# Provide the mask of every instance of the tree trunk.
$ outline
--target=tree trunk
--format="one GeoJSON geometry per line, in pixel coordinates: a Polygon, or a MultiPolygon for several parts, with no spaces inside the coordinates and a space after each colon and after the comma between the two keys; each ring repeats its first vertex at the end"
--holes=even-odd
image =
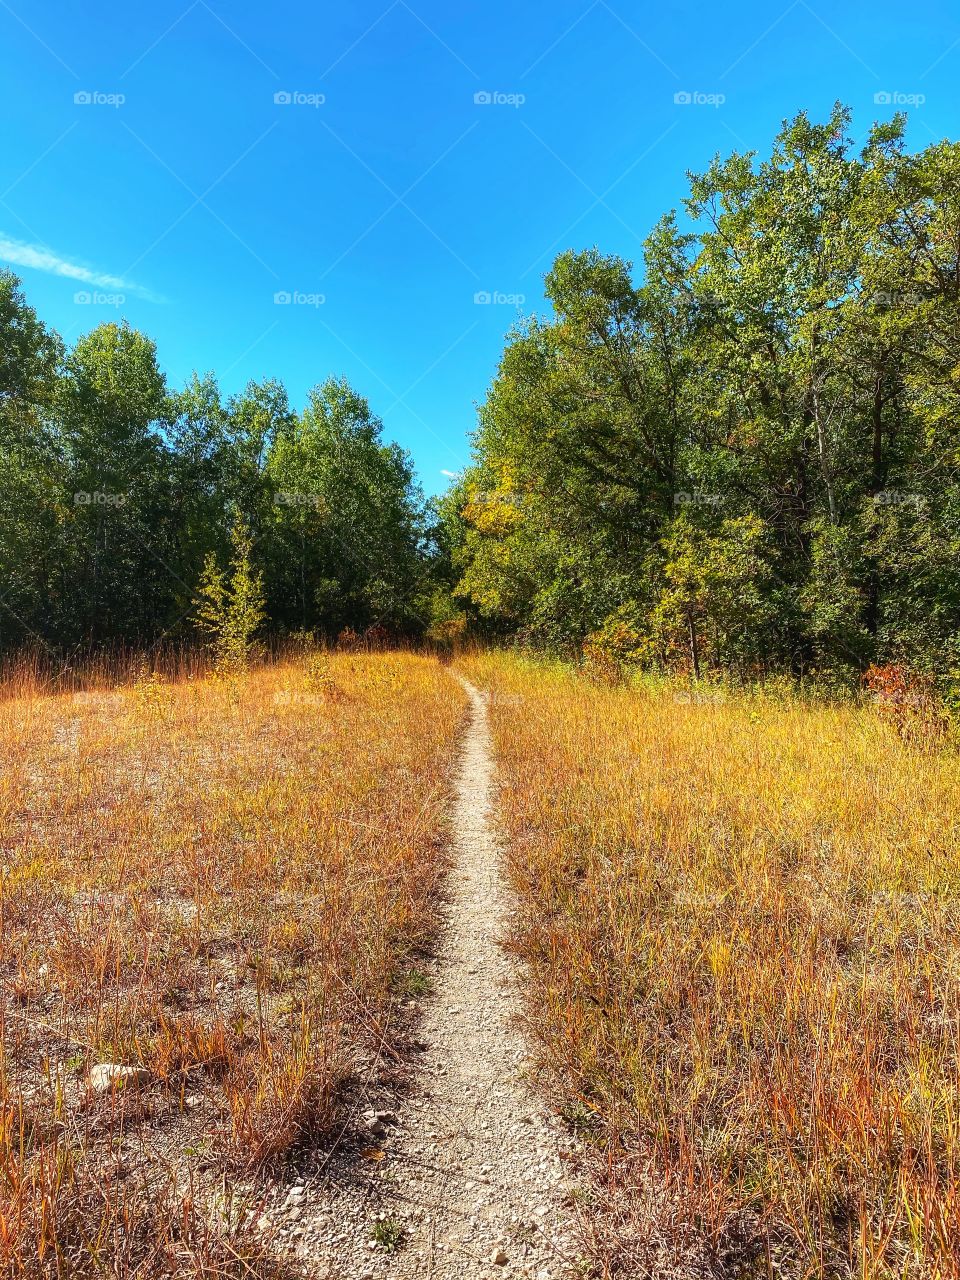
{"type": "MultiPolygon", "coordinates": [[[[880,358],[875,381],[871,420],[872,431],[870,495],[874,500],[885,486],[884,443],[884,380],[886,357],[880,352],[880,358]]],[[[878,569],[876,563],[871,563],[868,569],[866,585],[865,627],[870,637],[875,637],[878,629],[880,606],[880,585],[878,569]]]]}
{"type": "Polygon", "coordinates": [[[696,627],[694,620],[692,611],[688,610],[687,615],[690,650],[692,667],[695,680],[699,682],[701,678],[698,641],[696,627]]]}

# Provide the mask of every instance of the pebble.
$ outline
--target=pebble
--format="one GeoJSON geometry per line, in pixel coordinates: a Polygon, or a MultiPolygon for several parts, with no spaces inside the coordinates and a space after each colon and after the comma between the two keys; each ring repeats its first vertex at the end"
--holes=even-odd
{"type": "Polygon", "coordinates": [[[88,1074],[88,1083],[94,1094],[104,1094],[116,1088],[127,1087],[138,1087],[148,1084],[153,1078],[151,1072],[143,1067],[106,1063],[93,1065],[88,1074]]]}

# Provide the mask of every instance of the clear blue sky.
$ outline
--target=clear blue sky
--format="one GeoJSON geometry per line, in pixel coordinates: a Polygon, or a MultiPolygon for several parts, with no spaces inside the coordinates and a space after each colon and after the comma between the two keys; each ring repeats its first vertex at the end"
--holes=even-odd
{"type": "Polygon", "coordinates": [[[558,250],[593,245],[634,259],[653,221],[683,198],[686,170],[703,168],[715,152],[767,147],[781,120],[802,108],[821,118],[838,97],[853,107],[858,136],[894,108],[875,104],[875,93],[923,96],[910,113],[913,145],[960,134],[960,8],[941,0],[908,6],[888,0],[637,4],[619,0],[362,0],[336,4],[286,0],[151,0],[150,4],[0,1],[3,143],[0,153],[0,258],[17,260],[28,298],[68,339],[119,314],[152,336],[173,386],[195,369],[216,371],[227,393],[255,377],[278,376],[299,406],[308,388],[331,373],[345,374],[384,419],[386,433],[411,451],[426,491],[437,492],[468,457],[468,436],[518,306],[509,300],[478,306],[474,294],[524,295],[523,311],[542,309],[542,275],[558,250]],[[281,292],[325,296],[322,305],[274,303],[281,292]],[[725,96],[722,105],[674,102],[683,93],[725,96]],[[276,104],[275,94],[326,98],[276,104]],[[478,92],[515,99],[476,104],[478,92]],[[78,305],[78,290],[101,298],[78,305]]]}

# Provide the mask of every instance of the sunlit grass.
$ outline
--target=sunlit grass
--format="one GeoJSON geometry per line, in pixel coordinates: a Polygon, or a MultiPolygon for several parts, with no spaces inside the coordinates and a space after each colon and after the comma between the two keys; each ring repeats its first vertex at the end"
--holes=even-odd
{"type": "Polygon", "coordinates": [[[911,751],[870,707],[818,707],[783,698],[744,697],[692,702],[689,696],[597,686],[558,668],[489,655],[464,661],[464,671],[489,692],[513,882],[521,901],[513,942],[529,966],[529,1019],[559,1107],[598,1148],[597,1168],[614,1213],[603,1248],[607,1261],[663,1273],[687,1266],[755,1274],[949,1277],[960,1274],[960,858],[960,761],[955,754],[911,751]]]}
{"type": "Polygon", "coordinates": [[[50,695],[25,671],[0,690],[0,1028],[0,1258],[8,1275],[162,1274],[175,1258],[179,1274],[244,1272],[234,1216],[211,1234],[202,1186],[272,1171],[296,1145],[331,1129],[344,1088],[369,1077],[390,1040],[397,1002],[419,972],[415,962],[435,926],[436,890],[445,870],[448,787],[463,694],[435,660],[400,653],[333,656],[269,666],[232,681],[185,678],[168,681],[145,670],[137,681],[50,695]],[[106,1062],[146,1068],[149,1084],[94,1098],[87,1083],[90,1066],[106,1062]]]}

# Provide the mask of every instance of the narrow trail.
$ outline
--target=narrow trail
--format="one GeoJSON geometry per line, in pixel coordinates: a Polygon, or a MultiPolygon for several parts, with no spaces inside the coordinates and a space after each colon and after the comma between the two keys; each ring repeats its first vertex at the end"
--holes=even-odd
{"type": "Polygon", "coordinates": [[[500,944],[509,924],[509,900],[499,867],[499,850],[492,823],[493,767],[485,696],[459,675],[472,704],[454,793],[454,864],[448,881],[449,905],[431,994],[422,1003],[413,1086],[400,1105],[365,1117],[383,1158],[328,1166],[322,1185],[310,1182],[278,1208],[281,1233],[315,1275],[346,1280],[423,1278],[469,1280],[500,1276],[557,1280],[572,1273],[570,1228],[574,1214],[565,1167],[572,1154],[572,1142],[544,1113],[525,1081],[526,1047],[518,1025],[520,1006],[515,966],[500,944]],[[384,1239],[403,1234],[396,1249],[384,1248],[384,1239]],[[370,1239],[379,1220],[380,1244],[370,1239]]]}

